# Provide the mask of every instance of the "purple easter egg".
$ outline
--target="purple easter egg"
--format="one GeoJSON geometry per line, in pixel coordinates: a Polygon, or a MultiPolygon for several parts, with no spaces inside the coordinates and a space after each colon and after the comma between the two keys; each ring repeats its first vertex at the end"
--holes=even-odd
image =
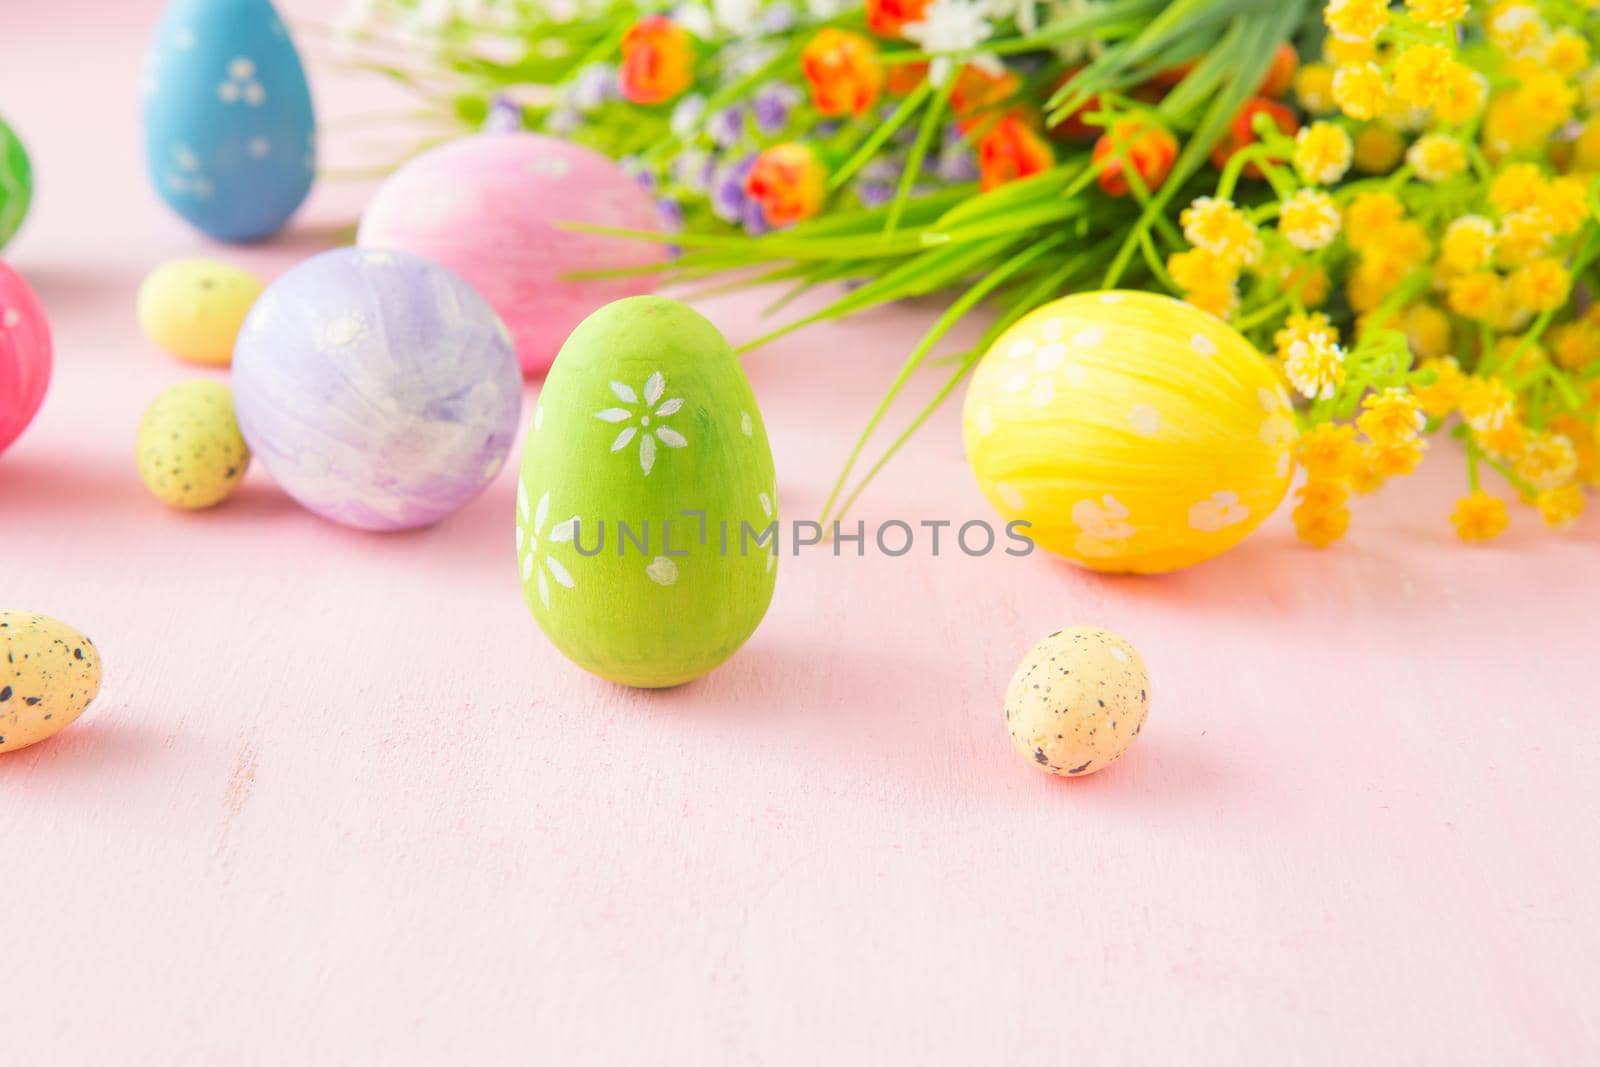
{"type": "Polygon", "coordinates": [[[445,517],[478,495],[503,467],[519,422],[522,380],[509,332],[486,301],[459,276],[425,259],[405,253],[347,248],[324,253],[296,266],[273,283],[255,303],[237,340],[233,363],[234,402],[240,429],[255,456],[289,495],[310,510],[337,523],[370,530],[397,530],[424,526],[445,517]]]}
{"type": "Polygon", "coordinates": [[[51,336],[43,308],[27,283],[4,262],[0,260],[0,453],[4,451],[25,429],[40,407],[51,376],[52,360],[51,336]]]}

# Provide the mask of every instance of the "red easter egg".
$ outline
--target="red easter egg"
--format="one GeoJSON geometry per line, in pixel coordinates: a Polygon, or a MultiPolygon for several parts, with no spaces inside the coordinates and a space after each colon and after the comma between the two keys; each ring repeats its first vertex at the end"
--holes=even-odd
{"type": "Polygon", "coordinates": [[[26,429],[39,407],[48,386],[52,364],[52,349],[48,323],[42,306],[24,279],[4,262],[0,260],[0,454],[26,429]]]}

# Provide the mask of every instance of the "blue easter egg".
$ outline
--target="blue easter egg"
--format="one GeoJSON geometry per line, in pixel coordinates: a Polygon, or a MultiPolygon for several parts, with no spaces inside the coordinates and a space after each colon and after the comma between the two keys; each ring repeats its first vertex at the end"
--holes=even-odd
{"type": "Polygon", "coordinates": [[[281,228],[309,193],[315,168],[315,122],[309,90],[299,55],[270,0],[170,0],[147,53],[143,89],[146,156],[149,174],[161,199],[202,232],[228,242],[263,238],[281,228]]]}

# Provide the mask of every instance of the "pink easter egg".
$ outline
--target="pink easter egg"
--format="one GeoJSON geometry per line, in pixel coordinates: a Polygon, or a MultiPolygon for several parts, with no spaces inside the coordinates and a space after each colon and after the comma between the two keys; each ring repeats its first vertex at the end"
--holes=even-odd
{"type": "Polygon", "coordinates": [[[559,223],[572,222],[634,230],[660,231],[659,219],[651,196],[609,159],[586,148],[526,131],[474,135],[439,146],[409,162],[383,183],[362,218],[357,241],[364,247],[409,251],[456,271],[484,296],[510,330],[524,374],[546,372],[569,333],[589,314],[609,302],[651,291],[655,277],[649,274],[590,280],[566,280],[568,273],[650,265],[664,261],[669,253],[662,244],[560,229],[559,223]]]}
{"type": "Polygon", "coordinates": [[[52,368],[51,338],[44,310],[28,284],[4,262],[0,260],[0,454],[26,429],[39,408],[47,388],[52,368]]]}

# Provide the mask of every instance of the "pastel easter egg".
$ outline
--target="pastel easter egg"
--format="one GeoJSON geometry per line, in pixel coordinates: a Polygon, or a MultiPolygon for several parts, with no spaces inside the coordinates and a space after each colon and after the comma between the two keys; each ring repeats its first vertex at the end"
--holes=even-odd
{"type": "Polygon", "coordinates": [[[1155,294],[1114,291],[1076,294],[1043,306],[1023,318],[998,338],[974,374],[964,406],[964,438],[969,464],[989,501],[1008,520],[1026,520],[1036,542],[1069,560],[1100,571],[1147,573],[1175,570],[1209,559],[1238,543],[1273,511],[1288,489],[1296,430],[1290,401],[1259,351],[1224,322],[1183,302],[1155,294]]]}
{"type": "Polygon", "coordinates": [[[77,630],[45,615],[0,609],[0,755],[22,749],[53,736],[77,719],[98,693],[101,682],[101,662],[95,645],[77,630]]]}
{"type": "Polygon", "coordinates": [[[517,556],[526,602],[544,633],[572,662],[608,680],[637,687],[666,687],[692,680],[722,663],[748,639],[766,612],[774,589],[777,557],[777,496],[771,451],[754,395],[728,344],[712,324],[687,306],[659,297],[633,297],[609,305],[586,318],[561,349],[540,395],[526,446],[518,492],[516,527],[517,556]]]}
{"type": "Polygon", "coordinates": [[[146,162],[156,192],[179,214],[205,234],[224,241],[252,241],[271,234],[283,226],[309,193],[315,168],[315,123],[310,93],[298,53],[270,0],[170,0],[148,49],[143,83],[146,162]]]}
{"type": "Polygon", "coordinates": [[[146,411],[139,428],[136,446],[138,468],[142,481],[157,498],[176,508],[191,510],[208,508],[228,498],[243,478],[250,462],[250,452],[241,434],[233,410],[231,390],[221,382],[199,379],[180,383],[164,391],[146,411]]]}
{"type": "Polygon", "coordinates": [[[137,298],[137,316],[144,333],[155,344],[182,360],[209,365],[226,365],[231,362],[235,340],[249,310],[264,288],[260,280],[247,271],[213,260],[187,259],[168,262],[150,273],[142,283],[137,298]]]}
{"type": "Polygon", "coordinates": [[[524,373],[544,373],[569,334],[585,316],[608,302],[651,290],[650,274],[598,279],[569,279],[570,273],[647,266],[664,262],[667,253],[660,244],[568,230],[558,224],[572,222],[642,231],[657,231],[660,225],[652,198],[613,162],[587,148],[533,133],[501,132],[467,137],[439,146],[411,161],[384,182],[365,211],[357,238],[363,247],[400,249],[422,255],[458,272],[483,294],[511,330],[524,373]]]}
{"type": "Polygon", "coordinates": [[[23,432],[39,409],[49,383],[52,366],[51,335],[43,308],[27,283],[4,262],[0,260],[0,454],[23,432]]]}
{"type": "Polygon", "coordinates": [[[276,280],[254,304],[235,347],[233,378],[235,408],[244,439],[280,486],[306,508],[334,522],[371,530],[396,530],[428,525],[450,514],[478,495],[502,468],[517,430],[522,384],[509,336],[490,306],[459,275],[410,254],[345,248],[324,253],[298,265],[276,280]]]}
{"type": "Polygon", "coordinates": [[[4,248],[20,227],[29,209],[32,195],[32,173],[29,158],[21,141],[4,120],[0,117],[0,249],[4,248]]]}
{"type": "Polygon", "coordinates": [[[1016,749],[1040,769],[1059,776],[1079,776],[1099,772],[1122,755],[1141,732],[1148,713],[1150,681],[1140,654],[1123,637],[1099,628],[1081,627],[1057,631],[1044,638],[1022,659],[1008,685],[1004,702],[1007,727],[1016,749]]]}

